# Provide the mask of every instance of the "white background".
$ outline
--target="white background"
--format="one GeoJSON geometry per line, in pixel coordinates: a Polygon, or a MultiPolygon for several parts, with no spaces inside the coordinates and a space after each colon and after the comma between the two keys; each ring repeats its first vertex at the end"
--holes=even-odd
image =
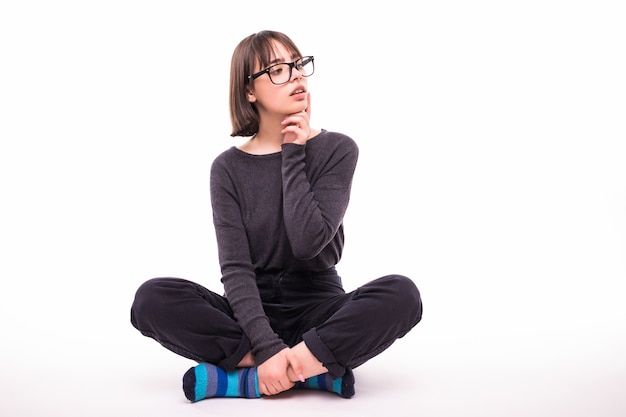
{"type": "Polygon", "coordinates": [[[626,273],[626,25],[620,1],[395,1],[236,2],[127,0],[123,1],[5,1],[0,4],[0,312],[0,416],[91,416],[281,414],[333,413],[380,416],[395,405],[397,414],[428,416],[557,416],[623,416],[626,412],[626,309],[623,302],[626,273]],[[154,276],[182,276],[221,292],[209,201],[209,166],[215,155],[240,141],[231,137],[227,98],[230,56],[239,40],[263,28],[283,31],[316,60],[316,73],[311,79],[313,126],[347,133],[359,143],[361,154],[346,223],[346,252],[339,268],[347,290],[389,272],[410,275],[422,292],[425,318],[409,335],[357,371],[357,397],[347,401],[315,394],[260,401],[212,400],[190,405],[182,396],[179,379],[192,362],[175,356],[131,328],[128,310],[138,284],[154,276]]]}

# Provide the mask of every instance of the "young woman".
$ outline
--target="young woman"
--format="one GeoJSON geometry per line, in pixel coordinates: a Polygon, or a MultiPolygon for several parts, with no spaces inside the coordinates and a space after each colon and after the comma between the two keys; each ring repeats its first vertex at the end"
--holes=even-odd
{"type": "Polygon", "coordinates": [[[212,163],[210,194],[225,296],[219,295],[196,283],[178,278],[154,278],[139,286],[131,311],[131,322],[143,335],[153,338],[171,351],[198,362],[183,375],[183,391],[190,401],[219,396],[246,397],[251,398],[277,394],[293,388],[324,389],[348,398],[354,395],[354,378],[352,370],[383,351],[413,328],[421,320],[422,308],[420,294],[413,281],[402,275],[390,275],[373,280],[350,292],[345,292],[335,266],[340,260],[344,243],[343,218],[347,208],[358,155],[357,144],[347,135],[310,127],[311,100],[306,79],[314,73],[314,56],[303,56],[290,38],[281,32],[261,31],[242,40],[233,52],[230,78],[230,111],[233,130],[231,136],[250,137],[243,145],[225,150],[212,163]]]}

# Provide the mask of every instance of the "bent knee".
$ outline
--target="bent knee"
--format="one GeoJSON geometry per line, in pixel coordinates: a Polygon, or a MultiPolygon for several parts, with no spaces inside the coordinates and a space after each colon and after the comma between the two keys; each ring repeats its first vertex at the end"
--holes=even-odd
{"type": "Polygon", "coordinates": [[[146,281],[138,287],[131,308],[131,322],[136,328],[138,320],[145,319],[155,314],[167,304],[165,301],[170,298],[172,293],[180,284],[183,280],[176,278],[153,278],[146,281]]]}
{"type": "Polygon", "coordinates": [[[163,285],[168,278],[154,278],[146,281],[139,286],[135,294],[133,305],[133,309],[141,308],[148,304],[148,305],[152,302],[150,301],[160,298],[160,294],[163,290],[163,285]]]}
{"type": "Polygon", "coordinates": [[[389,281],[388,284],[393,290],[394,302],[403,307],[403,310],[407,312],[412,318],[413,325],[417,324],[421,319],[422,315],[422,303],[421,294],[414,281],[406,276],[402,275],[390,275],[383,278],[389,281]]]}

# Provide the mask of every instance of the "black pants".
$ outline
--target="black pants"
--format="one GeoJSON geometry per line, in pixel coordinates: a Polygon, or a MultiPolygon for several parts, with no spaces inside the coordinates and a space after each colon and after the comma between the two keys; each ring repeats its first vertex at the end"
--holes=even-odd
{"type": "MultiPolygon", "coordinates": [[[[257,281],[265,312],[273,329],[287,345],[293,346],[303,340],[316,358],[336,377],[342,376],[346,368],[355,368],[385,350],[397,339],[402,337],[420,321],[422,313],[421,295],[412,280],[400,275],[389,275],[370,282],[347,294],[334,268],[324,272],[297,274],[280,273],[259,275],[257,281]]],[[[233,370],[251,348],[250,342],[235,320],[227,299],[194,282],[178,278],[154,278],[141,285],[137,292],[131,310],[131,323],[144,335],[152,338],[171,351],[195,361],[215,364],[227,370],[233,370]]]]}

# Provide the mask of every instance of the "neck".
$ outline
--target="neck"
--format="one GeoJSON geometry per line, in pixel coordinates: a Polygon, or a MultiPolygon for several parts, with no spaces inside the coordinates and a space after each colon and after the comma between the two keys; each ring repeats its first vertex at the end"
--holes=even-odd
{"type": "Polygon", "coordinates": [[[281,123],[282,119],[270,120],[266,117],[262,117],[260,122],[258,132],[251,138],[239,147],[243,151],[254,154],[268,154],[282,151],[281,150],[281,146],[284,140],[284,135],[281,133],[282,127],[281,123]]]}
{"type": "Polygon", "coordinates": [[[283,138],[284,135],[280,133],[280,130],[276,131],[272,131],[264,130],[260,128],[258,132],[238,148],[248,153],[259,155],[275,153],[280,152],[282,148],[283,138]]]}

